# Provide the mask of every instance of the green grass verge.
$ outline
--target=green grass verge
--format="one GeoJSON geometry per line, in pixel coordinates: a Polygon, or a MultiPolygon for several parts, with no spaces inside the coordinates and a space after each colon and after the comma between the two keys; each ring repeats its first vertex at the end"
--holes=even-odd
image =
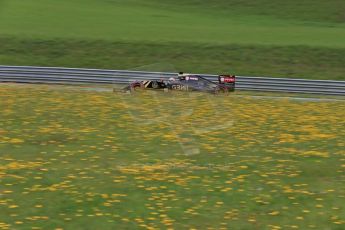
{"type": "Polygon", "coordinates": [[[139,67],[148,65],[148,67],[138,69],[149,71],[171,71],[176,72],[181,71],[199,73],[233,73],[238,75],[286,77],[345,80],[345,49],[314,48],[302,46],[279,47],[263,46],[223,45],[216,45],[181,43],[129,43],[119,42],[64,40],[25,40],[9,38],[0,38],[0,63],[10,65],[60,66],[117,69],[135,69],[139,67]]]}
{"type": "Polygon", "coordinates": [[[0,114],[0,205],[1,209],[0,228],[83,229],[165,228],[188,229],[192,228],[263,229],[294,228],[341,229],[345,226],[344,185],[345,156],[344,151],[344,118],[343,102],[320,102],[296,101],[285,99],[255,99],[245,95],[211,96],[203,94],[153,94],[127,95],[69,89],[62,87],[0,85],[0,107],[4,108],[0,114]]]}

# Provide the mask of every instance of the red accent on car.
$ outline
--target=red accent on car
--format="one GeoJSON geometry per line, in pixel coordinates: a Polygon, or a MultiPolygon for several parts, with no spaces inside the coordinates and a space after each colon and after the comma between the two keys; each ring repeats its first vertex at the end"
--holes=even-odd
{"type": "Polygon", "coordinates": [[[221,83],[232,83],[236,81],[236,77],[233,75],[221,75],[220,74],[219,79],[221,83]]]}
{"type": "Polygon", "coordinates": [[[224,82],[235,82],[235,78],[224,78],[224,82]]]}

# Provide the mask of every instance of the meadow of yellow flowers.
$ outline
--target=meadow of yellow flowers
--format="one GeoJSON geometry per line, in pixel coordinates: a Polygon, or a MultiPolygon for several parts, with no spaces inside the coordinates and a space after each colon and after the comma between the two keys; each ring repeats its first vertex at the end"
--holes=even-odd
{"type": "Polygon", "coordinates": [[[239,94],[222,95],[188,94],[141,92],[131,95],[77,87],[1,84],[0,92],[0,229],[345,229],[345,103],[343,99],[333,100],[306,100],[239,94]]]}

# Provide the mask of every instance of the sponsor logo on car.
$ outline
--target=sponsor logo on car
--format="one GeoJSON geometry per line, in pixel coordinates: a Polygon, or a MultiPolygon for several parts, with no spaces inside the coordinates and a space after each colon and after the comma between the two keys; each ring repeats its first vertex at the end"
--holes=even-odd
{"type": "Polygon", "coordinates": [[[197,77],[189,77],[189,80],[196,80],[196,81],[200,79],[197,77]]]}
{"type": "Polygon", "coordinates": [[[172,89],[175,90],[187,91],[188,90],[188,86],[186,85],[172,85],[172,89]]]}
{"type": "Polygon", "coordinates": [[[235,78],[233,77],[221,77],[220,80],[222,82],[230,83],[235,82],[235,78]]]}
{"type": "Polygon", "coordinates": [[[194,76],[186,76],[185,79],[186,81],[190,80],[197,81],[199,80],[199,78],[194,76]]]}

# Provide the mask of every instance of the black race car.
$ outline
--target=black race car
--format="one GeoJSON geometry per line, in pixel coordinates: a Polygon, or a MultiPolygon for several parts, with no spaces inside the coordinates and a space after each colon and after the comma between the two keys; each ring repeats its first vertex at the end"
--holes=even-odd
{"type": "Polygon", "coordinates": [[[236,76],[232,75],[218,75],[218,83],[213,82],[199,75],[187,74],[179,73],[178,78],[170,78],[166,80],[154,80],[136,81],[125,87],[123,91],[133,91],[139,89],[160,89],[168,91],[170,90],[187,91],[199,91],[218,94],[217,93],[233,92],[235,89],[236,76]]]}

